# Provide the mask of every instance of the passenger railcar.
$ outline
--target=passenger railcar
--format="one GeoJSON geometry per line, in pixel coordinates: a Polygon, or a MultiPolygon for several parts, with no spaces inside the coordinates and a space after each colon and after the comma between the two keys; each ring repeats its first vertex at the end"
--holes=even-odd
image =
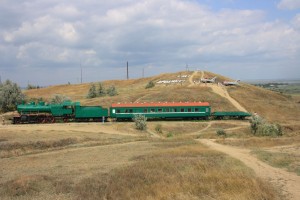
{"type": "Polygon", "coordinates": [[[148,118],[165,119],[169,119],[169,118],[173,119],[178,118],[187,119],[185,118],[194,119],[208,119],[211,113],[211,108],[208,102],[158,102],[154,103],[116,103],[111,105],[110,110],[110,117],[117,120],[124,119],[132,119],[135,114],[140,114],[144,115],[148,118]]]}

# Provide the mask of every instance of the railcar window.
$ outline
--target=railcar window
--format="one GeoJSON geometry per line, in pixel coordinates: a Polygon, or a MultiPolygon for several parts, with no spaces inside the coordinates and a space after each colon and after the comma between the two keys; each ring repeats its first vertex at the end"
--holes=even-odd
{"type": "Polygon", "coordinates": [[[170,112],[170,110],[171,109],[167,108],[166,107],[165,112],[170,112]]]}
{"type": "Polygon", "coordinates": [[[181,112],[185,112],[183,107],[182,109],[181,107],[181,112]]]}
{"type": "Polygon", "coordinates": [[[125,109],[125,113],[128,113],[128,111],[129,110],[125,109]]]}
{"type": "Polygon", "coordinates": [[[209,108],[206,108],[206,112],[209,112],[209,108]]]}
{"type": "Polygon", "coordinates": [[[195,112],[199,112],[199,108],[195,108],[195,112]]]}
{"type": "Polygon", "coordinates": [[[117,108],[116,113],[120,113],[120,109],[118,109],[117,108]]]}
{"type": "Polygon", "coordinates": [[[188,112],[192,112],[192,109],[190,108],[188,108],[188,112]]]}
{"type": "Polygon", "coordinates": [[[158,112],[162,112],[162,109],[160,108],[159,107],[158,112]]]}
{"type": "Polygon", "coordinates": [[[150,111],[151,112],[155,112],[155,109],[152,108],[150,111]]]}
{"type": "Polygon", "coordinates": [[[149,111],[146,109],[145,108],[143,112],[146,113],[149,111]]]}
{"type": "Polygon", "coordinates": [[[133,110],[131,109],[129,109],[129,113],[133,113],[133,110]]]}

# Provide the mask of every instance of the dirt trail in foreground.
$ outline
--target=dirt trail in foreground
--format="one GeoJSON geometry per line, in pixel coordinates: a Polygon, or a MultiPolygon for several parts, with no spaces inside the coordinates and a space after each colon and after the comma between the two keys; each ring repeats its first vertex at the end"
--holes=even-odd
{"type": "Polygon", "coordinates": [[[250,154],[250,150],[227,146],[216,143],[211,140],[207,139],[197,139],[202,143],[213,149],[227,154],[235,158],[240,160],[246,164],[246,165],[254,170],[258,177],[262,178],[281,188],[282,194],[288,198],[286,199],[300,199],[300,177],[295,174],[286,171],[282,169],[272,167],[263,162],[259,160],[255,157],[250,154]]]}
{"type": "MultiPolygon", "coordinates": [[[[247,112],[247,110],[242,106],[234,99],[230,96],[226,88],[224,87],[226,86],[220,85],[210,84],[206,84],[208,87],[212,88],[213,92],[225,98],[229,101],[230,101],[232,105],[236,107],[239,111],[247,112]]],[[[204,77],[204,73],[202,70],[202,75],[200,76],[204,77]]]]}

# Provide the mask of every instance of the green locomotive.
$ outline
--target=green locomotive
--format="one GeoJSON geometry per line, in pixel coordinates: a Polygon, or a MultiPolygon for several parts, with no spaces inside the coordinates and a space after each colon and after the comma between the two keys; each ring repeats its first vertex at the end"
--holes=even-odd
{"type": "Polygon", "coordinates": [[[108,115],[108,109],[103,108],[100,106],[81,106],[79,102],[64,101],[63,103],[59,104],[45,104],[44,102],[40,102],[37,104],[33,102],[29,104],[22,104],[17,106],[17,110],[20,116],[16,116],[12,119],[14,124],[23,123],[53,123],[57,121],[62,121],[66,122],[73,121],[103,121],[107,119],[108,115]]]}

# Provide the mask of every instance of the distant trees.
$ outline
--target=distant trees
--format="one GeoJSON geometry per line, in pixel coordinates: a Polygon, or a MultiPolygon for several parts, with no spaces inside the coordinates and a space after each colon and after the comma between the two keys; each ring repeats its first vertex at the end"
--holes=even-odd
{"type": "Polygon", "coordinates": [[[3,112],[11,111],[16,109],[17,104],[19,104],[25,99],[25,95],[22,92],[19,86],[11,81],[10,80],[6,80],[4,83],[0,83],[0,110],[3,112]]]}
{"type": "Polygon", "coordinates": [[[27,90],[35,89],[39,89],[40,87],[41,86],[37,86],[29,84],[28,83],[27,90]]]}
{"type": "Polygon", "coordinates": [[[118,93],[116,87],[113,85],[111,85],[106,91],[105,88],[102,83],[99,83],[98,88],[98,90],[95,85],[96,84],[92,84],[87,95],[87,98],[89,98],[102,97],[107,95],[111,96],[115,96],[119,94],[118,93]]]}

